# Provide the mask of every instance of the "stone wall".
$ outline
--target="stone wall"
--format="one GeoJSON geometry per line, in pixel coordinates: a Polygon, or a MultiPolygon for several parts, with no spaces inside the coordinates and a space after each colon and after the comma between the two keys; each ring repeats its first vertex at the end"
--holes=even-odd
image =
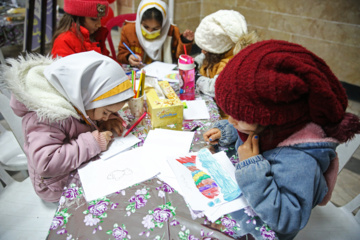
{"type": "MultiPolygon", "coordinates": [[[[204,0],[201,3],[201,11],[198,13],[201,19],[205,16],[220,9],[230,9],[237,10],[245,16],[250,30],[256,30],[263,39],[280,39],[300,44],[324,59],[339,79],[346,82],[360,86],[360,0],[303,0],[301,1],[287,0],[204,0]]],[[[176,17],[175,20],[181,19],[181,17],[176,17]]]]}
{"type": "MultiPolygon", "coordinates": [[[[202,18],[209,14],[221,9],[230,9],[237,10],[245,16],[248,24],[249,30],[256,30],[262,39],[279,39],[297,43],[302,45],[325,60],[339,79],[345,82],[360,86],[360,0],[304,0],[300,1],[290,0],[174,0],[174,23],[179,27],[181,32],[187,29],[195,31],[202,18]]],[[[117,0],[117,4],[118,14],[135,12],[140,0],[117,0]]]]}

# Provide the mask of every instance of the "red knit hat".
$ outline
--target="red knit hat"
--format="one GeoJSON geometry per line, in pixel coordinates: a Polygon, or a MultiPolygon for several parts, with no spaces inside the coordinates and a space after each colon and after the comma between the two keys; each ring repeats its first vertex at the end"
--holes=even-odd
{"type": "Polygon", "coordinates": [[[108,12],[109,4],[107,0],[64,0],[64,11],[70,15],[88,17],[103,17],[107,16],[108,12]]]}
{"type": "Polygon", "coordinates": [[[324,61],[300,45],[278,40],[268,40],[253,44],[242,50],[228,63],[219,76],[215,85],[216,102],[224,112],[238,120],[250,123],[257,123],[264,126],[277,126],[290,125],[295,122],[313,122],[323,127],[328,136],[336,137],[340,141],[348,140],[360,131],[359,119],[355,116],[346,115],[347,101],[346,93],[341,84],[324,61]],[[339,129],[345,130],[350,132],[339,133],[339,129]],[[334,136],[337,135],[345,134],[347,136],[334,136]],[[337,131],[338,133],[328,133],[337,131]]]}

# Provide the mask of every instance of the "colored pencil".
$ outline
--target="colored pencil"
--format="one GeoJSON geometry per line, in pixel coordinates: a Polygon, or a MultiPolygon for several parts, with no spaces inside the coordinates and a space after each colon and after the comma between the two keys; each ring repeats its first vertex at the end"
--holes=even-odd
{"type": "Polygon", "coordinates": [[[138,55],[137,57],[134,52],[129,48],[125,42],[123,42],[123,44],[130,52],[136,59],[138,59],[138,55]]]}
{"type": "MultiPolygon", "coordinates": [[[[139,59],[137,55],[135,55],[135,53],[129,48],[125,42],[123,42],[123,44],[130,52],[136,59],[139,59]]],[[[140,62],[141,64],[143,63],[141,62],[140,62]]]]}
{"type": "Polygon", "coordinates": [[[136,74],[134,70],[132,70],[132,83],[133,89],[135,96],[134,94],[134,99],[136,96],[136,92],[135,88],[136,80],[136,74]]]}
{"type": "Polygon", "coordinates": [[[145,70],[142,70],[141,72],[140,79],[142,78],[141,82],[140,80],[141,84],[141,92],[140,97],[142,97],[144,93],[145,85],[145,70]]]}
{"type": "Polygon", "coordinates": [[[136,124],[132,124],[134,125],[125,133],[124,137],[125,137],[138,125],[145,116],[146,116],[147,112],[143,112],[145,113],[134,123],[136,124]]]}
{"type": "Polygon", "coordinates": [[[140,97],[143,96],[145,85],[145,72],[146,71],[142,70],[140,76],[138,88],[137,92],[136,97],[140,97]]]}
{"type": "Polygon", "coordinates": [[[132,69],[131,74],[131,78],[132,86],[134,89],[134,72],[132,69]]]}

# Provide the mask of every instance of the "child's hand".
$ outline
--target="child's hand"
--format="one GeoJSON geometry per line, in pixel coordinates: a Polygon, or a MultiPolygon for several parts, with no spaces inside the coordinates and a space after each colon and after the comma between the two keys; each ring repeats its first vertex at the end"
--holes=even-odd
{"type": "Polygon", "coordinates": [[[137,58],[138,57],[137,59],[134,55],[130,54],[128,60],[130,65],[133,66],[137,67],[141,65],[142,63],[142,58],[138,55],[136,53],[137,58]]]}
{"type": "Polygon", "coordinates": [[[124,130],[123,122],[122,119],[118,118],[113,118],[115,119],[109,119],[106,121],[100,122],[98,125],[100,130],[103,131],[111,131],[117,133],[118,136],[121,136],[124,130]]]}
{"type": "Polygon", "coordinates": [[[258,136],[253,133],[250,133],[246,141],[240,146],[239,145],[238,151],[239,161],[242,161],[247,159],[253,156],[255,156],[259,154],[259,140],[258,136]]]}
{"type": "Polygon", "coordinates": [[[221,137],[221,131],[217,128],[213,128],[209,130],[203,134],[203,137],[205,141],[211,143],[209,144],[214,145],[218,144],[219,140],[221,137]]]}
{"type": "Polygon", "coordinates": [[[189,41],[192,42],[194,39],[194,32],[193,32],[190,30],[186,29],[183,33],[184,34],[182,34],[184,38],[185,38],[189,41]]]}
{"type": "Polygon", "coordinates": [[[111,131],[103,131],[105,132],[100,132],[100,134],[106,141],[106,147],[112,139],[112,135],[113,135],[111,131]]]}

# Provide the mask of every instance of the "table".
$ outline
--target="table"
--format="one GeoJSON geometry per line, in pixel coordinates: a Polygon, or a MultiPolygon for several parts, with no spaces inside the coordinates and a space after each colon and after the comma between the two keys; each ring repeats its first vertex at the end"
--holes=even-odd
{"type": "MultiPolygon", "coordinates": [[[[131,239],[184,239],[233,239],[229,237],[237,226],[235,221],[224,216],[221,221],[226,227],[224,234],[209,227],[209,223],[202,213],[197,214],[191,213],[182,197],[172,187],[156,178],[137,184],[104,197],[87,203],[85,199],[79,175],[75,172],[71,174],[71,180],[64,191],[50,228],[48,239],[131,239]]],[[[203,141],[202,133],[210,127],[212,123],[220,119],[219,111],[213,99],[202,94],[201,98],[205,100],[211,116],[210,120],[192,121],[184,121],[183,128],[187,132],[195,126],[199,126],[195,133],[191,149],[194,153],[208,144],[203,141]]],[[[144,125],[136,126],[135,133],[142,141],[136,147],[142,146],[150,125],[150,119],[146,118],[144,125]]],[[[125,110],[124,115],[130,118],[125,120],[131,121],[129,110],[125,110]]]]}

